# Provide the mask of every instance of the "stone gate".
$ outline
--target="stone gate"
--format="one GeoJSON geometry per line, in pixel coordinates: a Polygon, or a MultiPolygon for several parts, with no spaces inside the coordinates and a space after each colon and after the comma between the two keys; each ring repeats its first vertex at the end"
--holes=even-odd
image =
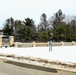
{"type": "Polygon", "coordinates": [[[4,46],[12,46],[14,43],[14,37],[12,36],[7,36],[3,35],[5,36],[0,36],[0,48],[4,46]]]}

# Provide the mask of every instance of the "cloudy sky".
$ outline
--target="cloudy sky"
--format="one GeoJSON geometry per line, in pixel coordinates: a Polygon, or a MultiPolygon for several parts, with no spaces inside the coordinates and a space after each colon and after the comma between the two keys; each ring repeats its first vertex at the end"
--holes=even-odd
{"type": "Polygon", "coordinates": [[[25,20],[23,19],[29,17],[32,18],[35,22],[35,24],[38,24],[39,23],[41,14],[44,13],[46,14],[48,18],[49,18],[60,9],[67,15],[76,15],[76,0],[0,0],[0,28],[4,26],[3,25],[6,19],[12,17],[16,20],[16,19],[25,20]]]}

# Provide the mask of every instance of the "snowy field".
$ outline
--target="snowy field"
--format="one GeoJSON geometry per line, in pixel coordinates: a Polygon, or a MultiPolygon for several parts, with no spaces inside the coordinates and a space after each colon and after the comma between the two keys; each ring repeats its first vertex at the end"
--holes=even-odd
{"type": "Polygon", "coordinates": [[[76,63],[76,46],[56,46],[58,47],[54,47],[53,46],[52,51],[49,52],[49,47],[33,47],[19,48],[8,48],[10,47],[6,48],[1,48],[0,50],[0,54],[5,54],[6,55],[7,54],[12,55],[13,54],[18,56],[31,57],[40,58],[54,61],[55,59],[55,61],[58,60],[56,61],[69,62],[76,63]]]}

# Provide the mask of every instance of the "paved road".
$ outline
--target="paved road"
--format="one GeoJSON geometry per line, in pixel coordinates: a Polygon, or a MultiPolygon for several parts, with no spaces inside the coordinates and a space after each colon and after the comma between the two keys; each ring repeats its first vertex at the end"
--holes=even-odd
{"type": "Polygon", "coordinates": [[[76,73],[72,72],[70,72],[58,70],[51,68],[46,68],[32,65],[25,64],[11,61],[4,60],[0,60],[0,75],[76,75],[76,73]]]}

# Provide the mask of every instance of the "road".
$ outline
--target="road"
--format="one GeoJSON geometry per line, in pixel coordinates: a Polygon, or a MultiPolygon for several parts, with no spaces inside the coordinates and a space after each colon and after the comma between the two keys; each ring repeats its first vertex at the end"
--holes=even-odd
{"type": "Polygon", "coordinates": [[[6,60],[0,59],[0,75],[76,75],[76,73],[74,72],[70,72],[58,70],[52,68],[38,67],[40,66],[31,65],[23,63],[16,62],[12,61],[8,61],[6,60]]]}

